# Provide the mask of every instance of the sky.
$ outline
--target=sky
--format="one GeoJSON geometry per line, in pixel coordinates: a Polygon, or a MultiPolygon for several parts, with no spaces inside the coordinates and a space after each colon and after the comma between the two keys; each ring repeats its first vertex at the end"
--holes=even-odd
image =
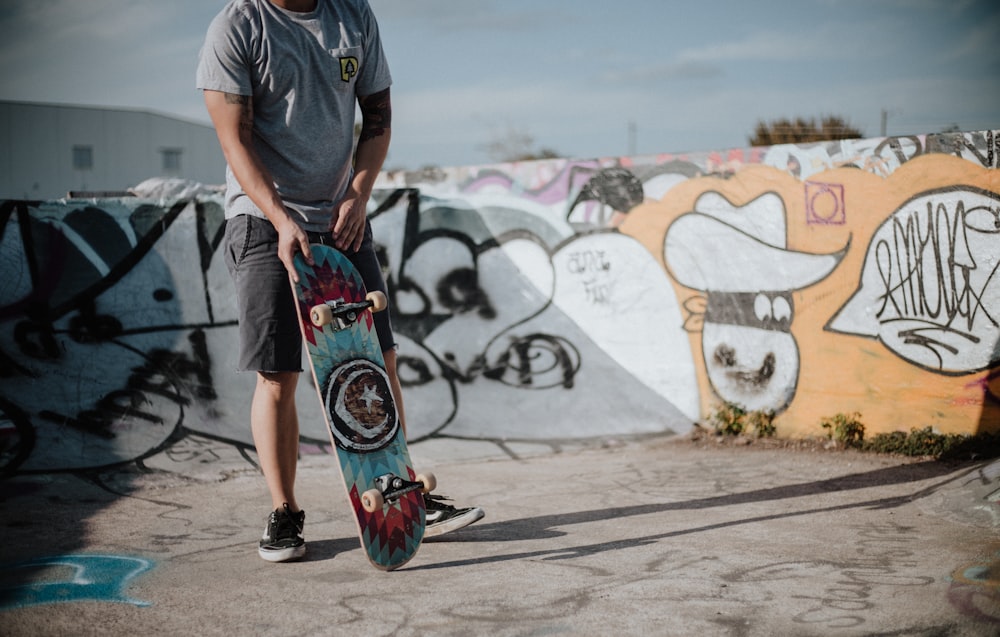
{"type": "MultiPolygon", "coordinates": [[[[394,81],[392,141],[386,169],[471,165],[498,162],[497,147],[512,139],[528,140],[529,151],[551,150],[561,157],[589,158],[721,150],[745,147],[756,123],[781,118],[840,116],[868,137],[895,135],[932,133],[955,127],[968,131],[1000,128],[1000,2],[989,0],[510,0],[369,0],[377,17],[394,81]]],[[[195,67],[208,22],[225,5],[225,0],[3,0],[0,4],[0,100],[134,108],[209,123],[200,92],[194,88],[195,67]]]]}

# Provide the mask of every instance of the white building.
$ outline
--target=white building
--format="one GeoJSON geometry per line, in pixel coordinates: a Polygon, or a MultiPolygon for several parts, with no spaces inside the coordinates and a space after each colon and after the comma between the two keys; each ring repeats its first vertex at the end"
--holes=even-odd
{"type": "Polygon", "coordinates": [[[70,192],[108,193],[124,191],[151,177],[179,178],[209,184],[223,184],[225,180],[225,161],[213,128],[208,125],[142,110],[6,101],[0,101],[0,199],[19,199],[40,200],[64,197],[70,192]]]}

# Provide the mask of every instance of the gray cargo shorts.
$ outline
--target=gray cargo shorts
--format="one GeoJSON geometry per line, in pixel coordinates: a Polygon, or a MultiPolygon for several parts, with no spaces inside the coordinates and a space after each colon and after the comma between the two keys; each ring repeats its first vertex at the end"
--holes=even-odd
{"type": "MultiPolygon", "coordinates": [[[[302,339],[295,304],[287,272],[277,255],[278,233],[267,219],[243,215],[227,220],[223,245],[226,264],[235,284],[239,330],[238,371],[275,372],[302,371],[302,339]]],[[[368,291],[379,290],[387,294],[387,288],[375,250],[369,221],[366,226],[362,245],[358,252],[347,256],[359,271],[368,291]]],[[[383,351],[394,349],[395,343],[388,311],[374,313],[375,326],[383,351]]],[[[309,233],[310,242],[332,245],[333,241],[330,233],[309,233]]]]}

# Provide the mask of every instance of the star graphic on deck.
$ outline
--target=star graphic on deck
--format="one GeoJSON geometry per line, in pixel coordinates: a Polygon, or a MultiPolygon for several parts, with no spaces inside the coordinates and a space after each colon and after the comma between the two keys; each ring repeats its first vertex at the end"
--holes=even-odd
{"type": "Polygon", "coordinates": [[[360,400],[365,402],[369,415],[372,411],[372,406],[374,402],[383,402],[383,400],[377,393],[376,387],[367,385],[365,385],[365,388],[360,400]]]}

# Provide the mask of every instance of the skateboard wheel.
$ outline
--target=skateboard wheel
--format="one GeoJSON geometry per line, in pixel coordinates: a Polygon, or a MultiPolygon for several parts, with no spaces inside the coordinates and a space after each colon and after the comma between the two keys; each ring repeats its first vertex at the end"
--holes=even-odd
{"type": "Polygon", "coordinates": [[[416,481],[423,484],[422,493],[429,493],[435,489],[437,485],[436,482],[436,478],[433,473],[427,472],[429,473],[419,474],[416,477],[416,481]]]}
{"type": "Polygon", "coordinates": [[[361,500],[362,506],[366,512],[373,513],[383,507],[384,503],[384,499],[381,492],[376,489],[371,489],[364,492],[361,496],[361,500]]]}
{"type": "Polygon", "coordinates": [[[322,327],[333,322],[333,315],[332,308],[324,303],[313,307],[310,311],[310,319],[314,326],[318,327],[322,327]]]}
{"type": "Polygon", "coordinates": [[[384,294],[380,291],[372,291],[366,295],[366,299],[372,304],[372,312],[379,312],[385,310],[387,306],[387,300],[384,294]]]}

